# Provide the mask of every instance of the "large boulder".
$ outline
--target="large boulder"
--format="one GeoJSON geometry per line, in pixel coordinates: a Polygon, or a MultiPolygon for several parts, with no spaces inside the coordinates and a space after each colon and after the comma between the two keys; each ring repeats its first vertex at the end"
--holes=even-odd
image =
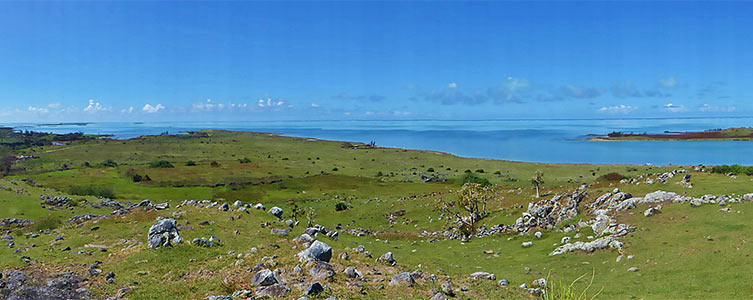
{"type": "Polygon", "coordinates": [[[183,240],[179,233],[176,223],[175,219],[163,219],[154,224],[149,230],[148,235],[148,246],[151,248],[156,248],[164,246],[170,246],[181,243],[183,240]]]}
{"type": "Polygon", "coordinates": [[[350,266],[352,267],[347,267],[344,271],[345,275],[350,278],[363,278],[363,274],[354,267],[350,266]]]}
{"type": "Polygon", "coordinates": [[[324,291],[324,287],[322,285],[319,281],[317,281],[313,283],[306,289],[305,295],[311,295],[313,296],[318,294],[324,291]]]}
{"type": "Polygon", "coordinates": [[[392,278],[389,284],[392,285],[403,285],[412,286],[415,282],[413,278],[410,273],[406,272],[404,272],[396,275],[392,278]]]}
{"type": "Polygon", "coordinates": [[[253,276],[252,281],[254,285],[261,286],[268,286],[273,285],[279,283],[279,281],[276,277],[274,273],[268,269],[263,269],[258,272],[253,276]]]}
{"type": "Polygon", "coordinates": [[[276,207],[272,207],[269,211],[269,213],[275,216],[280,219],[282,219],[283,211],[281,208],[274,206],[276,207]]]}
{"type": "Polygon", "coordinates": [[[301,261],[316,260],[326,262],[330,262],[332,255],[332,247],[323,242],[319,241],[314,241],[308,248],[298,253],[297,255],[301,261]]]}
{"type": "Polygon", "coordinates": [[[377,260],[384,263],[385,263],[389,265],[395,265],[397,264],[396,260],[395,260],[392,252],[388,252],[384,254],[377,260]]]}

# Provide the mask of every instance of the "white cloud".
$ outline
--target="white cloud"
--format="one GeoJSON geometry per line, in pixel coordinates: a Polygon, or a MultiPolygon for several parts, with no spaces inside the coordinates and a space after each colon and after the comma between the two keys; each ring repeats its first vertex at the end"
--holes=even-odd
{"type": "Polygon", "coordinates": [[[161,104],[157,104],[154,106],[153,106],[150,104],[146,104],[141,110],[147,113],[155,113],[161,110],[166,109],[164,108],[166,107],[161,104]]]}
{"type": "Polygon", "coordinates": [[[737,108],[734,106],[713,106],[708,104],[704,104],[699,107],[699,111],[706,112],[731,112],[736,110],[737,108]]]}
{"type": "Polygon", "coordinates": [[[105,107],[98,102],[90,98],[88,106],[84,108],[85,113],[86,112],[93,113],[101,111],[108,111],[111,109],[106,107],[105,107]]]}
{"type": "Polygon", "coordinates": [[[38,107],[29,106],[27,110],[30,112],[39,113],[48,113],[49,111],[49,109],[48,108],[44,108],[38,107]]]}
{"type": "Polygon", "coordinates": [[[398,116],[407,116],[411,114],[410,112],[406,111],[395,110],[394,112],[393,110],[393,115],[398,116]]]}
{"type": "Polygon", "coordinates": [[[279,100],[275,101],[270,98],[269,97],[266,101],[262,99],[259,99],[258,104],[259,107],[268,107],[281,106],[285,104],[286,103],[282,100],[279,100]]]}
{"type": "Polygon", "coordinates": [[[523,78],[508,77],[506,82],[505,85],[510,91],[515,92],[515,91],[527,88],[530,86],[530,82],[527,79],[523,78]]]}
{"type": "Polygon", "coordinates": [[[671,103],[667,103],[669,104],[664,105],[664,110],[670,112],[681,112],[686,111],[685,107],[683,105],[679,105],[671,103]]]}
{"type": "Polygon", "coordinates": [[[457,88],[457,86],[458,86],[456,82],[450,82],[449,84],[448,82],[448,87],[451,88],[457,88]]]}
{"type": "Polygon", "coordinates": [[[311,107],[314,108],[319,108],[320,106],[320,105],[315,103],[311,103],[311,107]]]}
{"type": "Polygon", "coordinates": [[[53,102],[55,103],[49,103],[48,106],[47,104],[48,108],[58,108],[62,105],[61,104],[60,102],[53,102]]]}
{"type": "Polygon", "coordinates": [[[351,112],[344,112],[344,115],[349,116],[351,115],[351,112]]]}
{"type": "Polygon", "coordinates": [[[670,77],[665,79],[660,79],[660,84],[664,87],[670,88],[673,87],[677,86],[678,83],[674,77],[670,77]]]}
{"type": "Polygon", "coordinates": [[[628,113],[632,111],[636,110],[639,108],[633,106],[621,104],[621,105],[610,106],[606,106],[599,109],[598,112],[607,113],[628,113]]]}
{"type": "Polygon", "coordinates": [[[122,109],[121,112],[122,113],[132,113],[134,111],[134,107],[132,106],[126,109],[122,109]]]}

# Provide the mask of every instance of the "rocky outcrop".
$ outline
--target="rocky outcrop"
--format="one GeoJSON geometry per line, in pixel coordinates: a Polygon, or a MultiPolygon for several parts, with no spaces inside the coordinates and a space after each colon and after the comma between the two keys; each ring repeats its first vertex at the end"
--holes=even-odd
{"type": "Polygon", "coordinates": [[[23,271],[13,270],[5,270],[0,277],[0,299],[21,299],[72,300],[77,300],[92,299],[91,291],[81,286],[85,279],[73,273],[62,273],[52,277],[48,277],[40,273],[27,273],[23,271]]]}
{"type": "Polygon", "coordinates": [[[148,246],[151,248],[156,248],[166,246],[170,246],[181,243],[183,240],[179,233],[176,223],[175,219],[164,219],[159,221],[150,228],[148,234],[148,246]]]}

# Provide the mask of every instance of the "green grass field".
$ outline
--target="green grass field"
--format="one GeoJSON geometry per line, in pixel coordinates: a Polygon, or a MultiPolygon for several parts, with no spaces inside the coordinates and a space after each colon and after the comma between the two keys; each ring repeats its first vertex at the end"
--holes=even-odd
{"type": "MultiPolygon", "coordinates": [[[[452,281],[459,299],[534,298],[518,286],[548,275],[550,282],[569,283],[580,276],[595,274],[590,292],[601,291],[597,299],[736,299],[753,297],[753,281],[744,274],[753,267],[753,245],[747,241],[753,230],[747,214],[753,214],[753,203],[730,204],[731,212],[722,212],[719,205],[664,204],[663,213],[644,218],[645,204],[617,215],[619,222],[636,226],[637,230],[624,238],[623,257],[634,256],[617,262],[618,250],[600,250],[590,254],[579,252],[548,256],[564,236],[575,235],[557,230],[544,231],[541,240],[529,235],[500,234],[462,242],[458,240],[431,241],[420,233],[447,229],[448,225],[434,205],[439,198],[453,199],[467,170],[494,183],[494,198],[489,204],[490,215],[481,221],[481,225],[512,224],[536,197],[530,180],[536,170],[544,171],[543,199],[573,190],[584,183],[591,185],[588,197],[573,223],[591,218],[584,206],[615,187],[638,196],[661,189],[697,198],[706,194],[742,195],[753,191],[753,177],[692,172],[693,189],[677,184],[682,175],[665,184],[630,185],[596,179],[611,172],[630,177],[682,168],[617,165],[541,164],[464,158],[434,152],[384,148],[358,149],[342,148],[340,142],[226,131],[209,131],[205,134],[145,137],[128,140],[91,140],[74,142],[65,146],[44,146],[19,150],[17,154],[40,156],[14,165],[25,169],[0,180],[0,218],[22,218],[52,225],[53,232],[31,237],[40,227],[2,228],[15,237],[15,248],[0,247],[0,267],[84,273],[87,264],[100,260],[104,271],[116,273],[115,283],[106,284],[102,275],[91,279],[88,287],[99,298],[116,295],[119,288],[136,286],[125,295],[130,299],[202,299],[211,295],[228,295],[240,289],[252,289],[250,268],[275,256],[276,267],[291,271],[299,261],[293,255],[303,249],[291,240],[306,229],[304,212],[297,218],[302,222],[286,237],[272,235],[269,229],[287,226],[265,211],[251,209],[250,214],[177,205],[188,199],[256,203],[283,208],[288,219],[293,208],[313,212],[314,222],[330,228],[366,228],[375,235],[357,236],[342,232],[338,241],[320,237],[334,249],[333,264],[338,274],[328,284],[332,289],[318,296],[345,299],[429,299],[440,282],[452,281]],[[158,216],[172,217],[173,212],[183,212],[177,222],[193,227],[180,232],[185,240],[215,235],[223,241],[220,247],[205,248],[185,243],[171,248],[149,249],[144,245],[121,251],[136,240],[146,244],[147,232],[158,216]],[[87,213],[109,215],[113,208],[94,209],[82,203],[100,201],[94,196],[70,195],[78,187],[94,187],[112,192],[116,201],[135,203],[148,198],[154,203],[170,202],[169,210],[139,210],[78,226],[65,221],[72,216],[87,213]],[[438,283],[420,279],[413,288],[387,284],[395,273],[418,270],[438,276],[438,283]],[[52,211],[41,206],[40,194],[72,197],[78,205],[70,209],[52,211]],[[362,291],[348,287],[342,269],[354,265],[366,275],[362,291]],[[500,287],[496,281],[469,280],[468,274],[483,270],[510,281],[510,287],[500,287]],[[381,265],[373,260],[391,250],[399,264],[394,267],[381,265]],[[351,249],[363,244],[375,256],[371,259],[351,249]],[[154,168],[151,162],[168,160],[174,168],[154,168]],[[423,182],[421,175],[447,178],[445,182],[423,182]],[[75,253],[82,250],[97,250],[92,245],[107,247],[107,252],[75,253]],[[150,181],[133,182],[133,174],[150,177],[150,181]],[[335,211],[335,205],[345,201],[348,210],[335,211]],[[389,215],[404,210],[404,214],[389,222],[389,215]],[[349,251],[350,260],[340,260],[339,253],[349,251]],[[60,242],[52,241],[61,233],[67,237],[60,242]],[[533,247],[522,248],[524,241],[533,241],[533,247]],[[27,265],[24,256],[35,262],[27,265]],[[59,250],[69,245],[71,251],[59,250]],[[635,266],[638,272],[626,271],[635,266]]],[[[304,291],[291,284],[290,299],[298,299],[304,291]]],[[[591,227],[584,227],[578,240],[587,242],[591,227]]],[[[580,281],[574,286],[581,290],[588,282],[580,281]]]]}

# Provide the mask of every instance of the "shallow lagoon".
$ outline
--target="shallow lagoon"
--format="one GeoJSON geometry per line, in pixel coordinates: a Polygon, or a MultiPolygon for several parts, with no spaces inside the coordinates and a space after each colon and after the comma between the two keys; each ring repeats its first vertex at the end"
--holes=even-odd
{"type": "Polygon", "coordinates": [[[659,133],[666,131],[698,131],[716,128],[741,127],[753,126],[753,118],[691,118],[687,119],[621,119],[599,120],[505,120],[471,121],[293,121],[267,122],[191,122],[93,123],[82,125],[58,125],[6,124],[15,128],[60,133],[80,131],[97,134],[111,134],[118,138],[129,138],[145,135],[155,135],[166,131],[173,133],[204,129],[221,129],[276,133],[280,135],[363,142],[373,141],[382,146],[441,151],[467,157],[488,158],[532,162],[568,163],[669,164],[753,164],[753,142],[747,141],[619,141],[603,142],[586,140],[588,134],[604,134],[612,131],[659,133]]]}

